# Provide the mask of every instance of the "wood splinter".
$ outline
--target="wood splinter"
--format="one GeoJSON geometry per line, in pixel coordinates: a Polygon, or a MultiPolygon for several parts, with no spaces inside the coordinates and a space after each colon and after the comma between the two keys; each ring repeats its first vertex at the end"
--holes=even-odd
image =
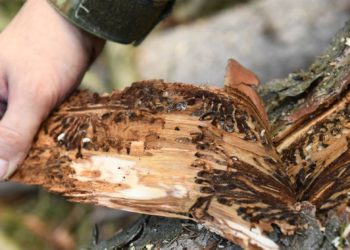
{"type": "Polygon", "coordinates": [[[158,80],[138,82],[120,92],[115,91],[108,95],[101,96],[84,91],[76,91],[43,125],[26,160],[10,180],[28,184],[42,185],[50,191],[60,193],[73,201],[94,204],[141,213],[171,217],[191,219],[203,224],[211,230],[245,248],[278,249],[278,244],[267,236],[276,226],[283,234],[290,235],[307,226],[301,215],[304,207],[315,207],[320,225],[324,223],[330,210],[346,212],[350,187],[350,156],[349,147],[350,113],[348,85],[350,81],[350,69],[343,66],[335,67],[339,77],[336,99],[333,92],[307,100],[311,102],[328,103],[312,110],[312,120],[301,116],[293,122],[299,126],[292,127],[283,119],[269,124],[262,102],[256,93],[257,79],[255,75],[230,59],[225,80],[225,89],[206,88],[185,84],[168,84],[158,80]]]}

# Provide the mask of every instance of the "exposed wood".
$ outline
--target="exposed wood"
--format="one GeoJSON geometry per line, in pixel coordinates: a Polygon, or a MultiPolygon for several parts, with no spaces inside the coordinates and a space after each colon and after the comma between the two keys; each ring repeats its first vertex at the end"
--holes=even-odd
{"type": "MultiPolygon", "coordinates": [[[[201,223],[213,231],[245,248],[277,249],[278,245],[266,235],[276,227],[285,235],[291,235],[311,225],[304,219],[303,211],[315,209],[318,223],[325,225],[329,211],[346,212],[350,187],[350,161],[349,142],[350,120],[349,91],[350,75],[348,38],[350,24],[338,38],[337,52],[328,57],[325,65],[314,70],[303,79],[296,78],[301,84],[300,89],[290,91],[283,96],[281,88],[271,97],[272,90],[271,85],[260,90],[265,100],[271,100],[267,105],[272,124],[268,124],[256,93],[254,75],[233,61],[229,63],[225,90],[200,87],[185,84],[168,84],[158,80],[135,83],[123,91],[101,96],[83,91],[77,92],[58,109],[43,125],[26,160],[11,179],[22,183],[42,185],[51,191],[60,193],[75,201],[95,204],[142,213],[180,218],[188,218],[201,223]],[[288,99],[290,92],[293,97],[288,99]]],[[[285,88],[294,88],[291,84],[285,88]]]]}

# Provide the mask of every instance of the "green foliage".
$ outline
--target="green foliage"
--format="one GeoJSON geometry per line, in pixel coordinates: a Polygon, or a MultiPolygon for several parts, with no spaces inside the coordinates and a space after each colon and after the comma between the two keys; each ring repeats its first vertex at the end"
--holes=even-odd
{"type": "Polygon", "coordinates": [[[90,244],[90,238],[91,230],[93,226],[91,222],[90,217],[93,207],[85,205],[72,203],[68,202],[62,197],[50,194],[41,190],[21,200],[15,202],[11,202],[8,205],[0,200],[0,249],[4,243],[1,236],[9,240],[20,249],[33,250],[40,250],[53,249],[52,244],[54,240],[63,241],[58,236],[54,236],[54,232],[61,230],[68,234],[70,238],[74,243],[77,250],[90,244]]]}
{"type": "Polygon", "coordinates": [[[17,12],[21,6],[25,1],[23,0],[0,0],[0,31],[4,28],[11,19],[17,12]]]}

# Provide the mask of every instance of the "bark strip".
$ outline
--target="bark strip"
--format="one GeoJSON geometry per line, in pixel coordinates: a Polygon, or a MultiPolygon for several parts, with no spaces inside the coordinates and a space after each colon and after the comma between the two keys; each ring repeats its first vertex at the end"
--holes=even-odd
{"type": "Polygon", "coordinates": [[[305,73],[292,74],[287,80],[274,82],[260,88],[270,119],[269,125],[261,103],[256,94],[256,77],[237,63],[230,61],[224,89],[198,87],[186,84],[169,84],[158,80],[138,82],[123,91],[100,96],[86,91],[78,91],[65,102],[43,125],[26,160],[11,179],[22,183],[40,185],[51,191],[60,193],[73,201],[94,204],[141,213],[194,220],[233,242],[247,248],[278,249],[278,244],[267,236],[277,228],[284,235],[291,235],[308,227],[309,223],[303,215],[303,211],[315,209],[317,215],[315,220],[322,225],[326,223],[330,211],[346,213],[350,188],[350,167],[349,144],[350,120],[349,92],[350,74],[350,50],[349,43],[350,24],[335,39],[333,48],[305,73]]]}

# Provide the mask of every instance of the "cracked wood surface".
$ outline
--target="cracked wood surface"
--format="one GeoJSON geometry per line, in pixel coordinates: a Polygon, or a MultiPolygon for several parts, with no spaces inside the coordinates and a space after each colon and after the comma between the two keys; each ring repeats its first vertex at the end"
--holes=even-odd
{"type": "Polygon", "coordinates": [[[266,236],[272,229],[272,225],[277,225],[284,234],[294,234],[297,230],[307,227],[300,214],[305,207],[315,206],[318,220],[323,223],[331,209],[341,212],[346,210],[350,188],[350,169],[348,145],[350,114],[348,85],[350,81],[349,47],[344,43],[341,52],[334,56],[328,65],[333,73],[314,78],[305,90],[292,101],[296,104],[292,109],[280,98],[281,107],[267,103],[268,111],[276,114],[276,107],[283,111],[272,119],[270,130],[255,91],[256,85],[253,75],[237,66],[228,67],[225,89],[197,87],[186,84],[169,84],[158,80],[135,83],[123,91],[101,96],[84,91],[78,91],[65,102],[43,125],[26,160],[11,179],[22,183],[41,185],[53,192],[61,193],[73,201],[90,203],[137,212],[179,218],[189,218],[201,223],[226,238],[244,247],[277,249],[278,245],[266,236]],[[331,81],[333,86],[320,94],[319,89],[331,81]]]}

